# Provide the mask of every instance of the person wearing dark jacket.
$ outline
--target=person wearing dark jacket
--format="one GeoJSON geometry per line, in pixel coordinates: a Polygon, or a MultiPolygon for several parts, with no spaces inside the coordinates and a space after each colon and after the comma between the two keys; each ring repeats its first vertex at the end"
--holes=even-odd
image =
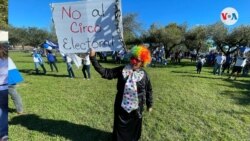
{"type": "Polygon", "coordinates": [[[47,51],[48,52],[47,57],[51,70],[53,72],[53,66],[55,67],[56,70],[58,72],[58,69],[56,65],[56,59],[55,57],[50,50],[47,51]],[[54,65],[52,66],[52,65],[54,65]]]}
{"type": "Polygon", "coordinates": [[[115,100],[114,109],[114,120],[112,140],[115,141],[137,141],[140,139],[142,128],[142,114],[144,105],[146,102],[147,109],[150,113],[152,111],[153,101],[152,92],[152,88],[150,80],[146,72],[141,68],[150,63],[151,59],[150,51],[146,47],[142,46],[136,46],[131,49],[130,62],[131,63],[124,66],[120,66],[115,68],[104,68],[100,65],[95,57],[95,51],[91,50],[90,55],[90,59],[95,70],[105,79],[117,79],[117,92],[115,100]]]}

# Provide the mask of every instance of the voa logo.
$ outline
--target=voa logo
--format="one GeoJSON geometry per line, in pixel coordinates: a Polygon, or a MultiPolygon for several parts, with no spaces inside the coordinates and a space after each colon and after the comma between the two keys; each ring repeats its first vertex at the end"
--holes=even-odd
{"type": "Polygon", "coordinates": [[[227,25],[234,25],[238,20],[239,16],[237,11],[235,11],[237,10],[231,7],[226,7],[228,8],[223,9],[221,13],[221,16],[220,17],[222,22],[227,25]]]}

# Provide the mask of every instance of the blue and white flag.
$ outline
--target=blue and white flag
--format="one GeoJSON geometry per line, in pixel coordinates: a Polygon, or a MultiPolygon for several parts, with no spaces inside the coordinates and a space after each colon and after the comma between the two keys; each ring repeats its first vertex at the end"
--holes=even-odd
{"type": "Polygon", "coordinates": [[[250,51],[250,47],[241,47],[240,50],[242,53],[246,53],[250,51]]]}
{"type": "Polygon", "coordinates": [[[23,79],[20,73],[16,67],[16,66],[10,57],[8,57],[8,85],[11,85],[19,83],[23,81],[23,79]]]}
{"type": "Polygon", "coordinates": [[[42,45],[43,48],[50,50],[55,49],[59,49],[59,48],[58,44],[55,43],[49,40],[46,40],[42,45]]]}
{"type": "Polygon", "coordinates": [[[246,53],[250,51],[250,48],[248,47],[246,47],[244,51],[244,53],[246,53]]]}

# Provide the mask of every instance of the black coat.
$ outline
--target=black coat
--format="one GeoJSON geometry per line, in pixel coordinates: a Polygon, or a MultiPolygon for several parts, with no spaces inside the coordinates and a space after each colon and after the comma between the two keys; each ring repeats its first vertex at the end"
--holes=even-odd
{"type": "Polygon", "coordinates": [[[102,78],[109,79],[113,79],[117,78],[118,79],[117,84],[117,92],[114,107],[114,120],[113,137],[113,141],[138,141],[141,135],[142,115],[144,103],[146,103],[147,107],[147,108],[151,108],[153,103],[152,92],[152,88],[149,77],[148,77],[147,73],[143,70],[141,70],[145,72],[144,77],[138,82],[137,83],[138,96],[139,102],[139,107],[138,109],[131,112],[132,113],[127,113],[121,106],[126,79],[123,78],[122,71],[125,66],[121,66],[114,68],[103,68],[98,62],[95,57],[90,57],[91,62],[95,69],[100,75],[101,73],[102,78]]]}

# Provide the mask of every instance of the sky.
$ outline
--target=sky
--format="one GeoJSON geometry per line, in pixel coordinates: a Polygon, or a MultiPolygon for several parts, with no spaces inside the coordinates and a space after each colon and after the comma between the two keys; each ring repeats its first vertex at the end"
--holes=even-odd
{"type": "MultiPolygon", "coordinates": [[[[250,0],[122,0],[122,11],[123,15],[130,13],[135,13],[138,15],[137,19],[141,24],[143,29],[147,30],[153,23],[164,26],[170,23],[174,23],[181,24],[186,23],[190,27],[198,25],[210,25],[220,21],[220,15],[223,9],[227,7],[232,7],[236,9],[239,15],[237,23],[230,27],[235,27],[241,25],[250,25],[250,14],[249,10],[250,6],[250,0]]],[[[50,8],[50,3],[56,3],[78,1],[76,0],[9,0],[9,24],[16,27],[36,27],[48,30],[50,29],[52,21],[52,14],[50,8]]]]}

